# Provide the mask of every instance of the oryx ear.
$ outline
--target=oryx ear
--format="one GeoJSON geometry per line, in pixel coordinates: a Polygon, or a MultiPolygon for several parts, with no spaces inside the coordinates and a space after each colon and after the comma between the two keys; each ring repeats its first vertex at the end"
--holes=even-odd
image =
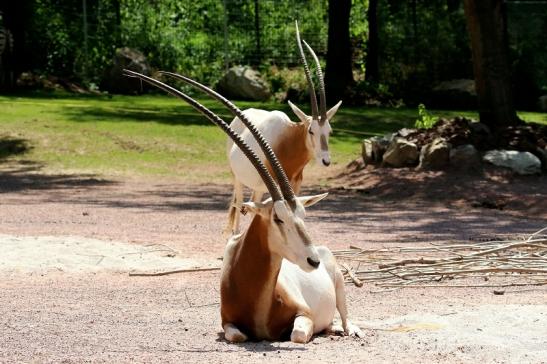
{"type": "Polygon", "coordinates": [[[301,122],[305,123],[309,123],[309,119],[307,115],[295,105],[290,101],[288,101],[288,103],[291,108],[293,112],[298,118],[301,122]]]}
{"type": "Polygon", "coordinates": [[[266,212],[269,205],[271,205],[271,199],[269,199],[263,202],[253,202],[251,201],[242,203],[242,208],[247,212],[251,212],[255,214],[259,214],[264,213],[266,212]]]}
{"type": "Polygon", "coordinates": [[[329,110],[327,112],[327,119],[330,120],[335,114],[342,103],[342,100],[341,100],[329,110]]]}
{"type": "Polygon", "coordinates": [[[298,200],[302,203],[304,207],[308,207],[313,205],[320,201],[326,197],[327,197],[328,193],[323,194],[311,196],[304,196],[298,197],[298,200]]]}

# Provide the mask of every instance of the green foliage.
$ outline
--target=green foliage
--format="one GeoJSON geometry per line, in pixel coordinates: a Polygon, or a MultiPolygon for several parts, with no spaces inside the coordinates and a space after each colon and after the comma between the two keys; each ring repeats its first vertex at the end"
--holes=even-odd
{"type": "Polygon", "coordinates": [[[380,80],[389,86],[395,97],[404,97],[406,104],[416,104],[425,100],[432,87],[441,81],[462,78],[472,78],[472,66],[470,61],[471,57],[462,2],[453,2],[457,6],[449,7],[450,1],[442,0],[420,1],[407,1],[401,2],[389,0],[379,0],[378,8],[380,47],[380,80]]]}
{"type": "Polygon", "coordinates": [[[88,46],[85,50],[84,23],[81,1],[65,2],[58,0],[33,0],[34,4],[31,25],[28,30],[29,48],[33,50],[33,67],[37,72],[70,77],[98,84],[116,49],[127,46],[142,51],[154,68],[183,73],[208,84],[214,84],[221,76],[226,65],[251,64],[263,69],[271,65],[284,66],[298,64],[294,39],[294,20],[299,19],[302,35],[320,55],[326,52],[326,9],[327,0],[275,0],[259,1],[259,27],[260,53],[258,48],[255,27],[255,2],[251,0],[203,0],[191,1],[169,0],[156,1],[144,0],[107,0],[87,1],[88,46]]]}
{"type": "Polygon", "coordinates": [[[430,114],[427,110],[424,104],[419,104],[418,107],[418,113],[419,117],[415,122],[414,127],[419,128],[428,129],[432,127],[438,119],[438,118],[430,114]]]}
{"type": "MultiPolygon", "coordinates": [[[[51,0],[24,0],[31,4],[25,40],[31,70],[39,74],[49,74],[82,81],[89,86],[98,84],[118,48],[128,46],[143,52],[153,68],[180,72],[211,85],[218,81],[226,67],[237,64],[252,65],[268,75],[275,92],[279,93],[292,84],[300,85],[300,80],[293,81],[291,73],[282,69],[300,67],[294,40],[294,20],[298,20],[303,37],[324,61],[327,49],[328,0],[258,0],[258,34],[255,28],[255,0],[101,0],[87,1],[87,39],[84,35],[84,19],[81,1],[51,0]]],[[[380,85],[362,84],[361,79],[366,71],[365,59],[368,36],[368,0],[353,0],[350,21],[350,29],[356,85],[351,102],[362,102],[369,94],[378,99],[403,99],[409,106],[428,101],[430,89],[441,81],[472,77],[471,58],[462,1],[452,0],[408,1],[378,0],[380,85]]],[[[539,91],[547,92],[547,3],[508,1],[507,6],[510,41],[518,105],[525,101],[535,104],[539,91]]]]}

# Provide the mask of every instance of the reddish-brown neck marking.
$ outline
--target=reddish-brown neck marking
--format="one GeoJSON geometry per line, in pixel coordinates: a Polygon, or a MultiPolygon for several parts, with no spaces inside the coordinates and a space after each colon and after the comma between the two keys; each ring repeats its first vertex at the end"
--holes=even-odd
{"type": "Polygon", "coordinates": [[[295,189],[299,191],[299,186],[302,179],[302,173],[304,168],[311,159],[314,151],[308,149],[306,139],[308,136],[308,129],[306,124],[302,123],[291,123],[276,145],[272,146],[275,153],[284,169],[289,180],[295,189]]]}

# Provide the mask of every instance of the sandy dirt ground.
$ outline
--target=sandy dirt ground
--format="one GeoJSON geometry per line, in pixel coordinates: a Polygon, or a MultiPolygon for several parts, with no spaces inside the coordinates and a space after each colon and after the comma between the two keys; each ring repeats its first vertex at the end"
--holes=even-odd
{"type": "MultiPolygon", "coordinates": [[[[230,189],[227,185],[190,186],[171,181],[132,180],[123,182],[83,176],[44,176],[5,174],[0,182],[0,362],[57,362],[72,363],[95,362],[151,362],[155,363],[206,362],[268,362],[477,363],[547,363],[547,289],[543,287],[508,287],[503,295],[494,295],[492,288],[417,288],[380,293],[370,284],[361,288],[347,286],[350,315],[365,330],[365,338],[317,336],[307,345],[262,342],[233,345],[225,342],[220,328],[218,271],[183,273],[158,277],[133,277],[128,272],[194,267],[218,267],[225,240],[222,235],[230,189]]],[[[547,225],[544,215],[485,208],[444,200],[385,198],[365,193],[338,189],[308,212],[307,224],[316,243],[338,249],[353,245],[365,247],[383,247],[427,241],[444,242],[473,239],[501,234],[521,234],[533,232],[547,225]]]]}

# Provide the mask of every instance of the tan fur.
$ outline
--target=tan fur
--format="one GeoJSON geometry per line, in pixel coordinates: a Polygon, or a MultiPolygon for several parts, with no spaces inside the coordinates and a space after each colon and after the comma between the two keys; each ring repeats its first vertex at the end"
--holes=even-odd
{"type": "Polygon", "coordinates": [[[283,137],[279,139],[278,143],[272,146],[274,152],[278,158],[296,194],[299,193],[303,177],[303,171],[305,167],[312,158],[313,154],[313,150],[309,147],[307,141],[308,135],[307,125],[303,123],[292,123],[290,128],[287,128],[287,130],[283,137]]]}
{"type": "Polygon", "coordinates": [[[221,285],[221,311],[222,325],[232,324],[252,339],[258,339],[277,340],[289,333],[292,327],[295,317],[299,315],[306,315],[281,287],[277,283],[282,258],[270,252],[268,244],[268,221],[263,217],[256,214],[247,232],[242,236],[236,236],[227,250],[225,257],[221,285]]]}

